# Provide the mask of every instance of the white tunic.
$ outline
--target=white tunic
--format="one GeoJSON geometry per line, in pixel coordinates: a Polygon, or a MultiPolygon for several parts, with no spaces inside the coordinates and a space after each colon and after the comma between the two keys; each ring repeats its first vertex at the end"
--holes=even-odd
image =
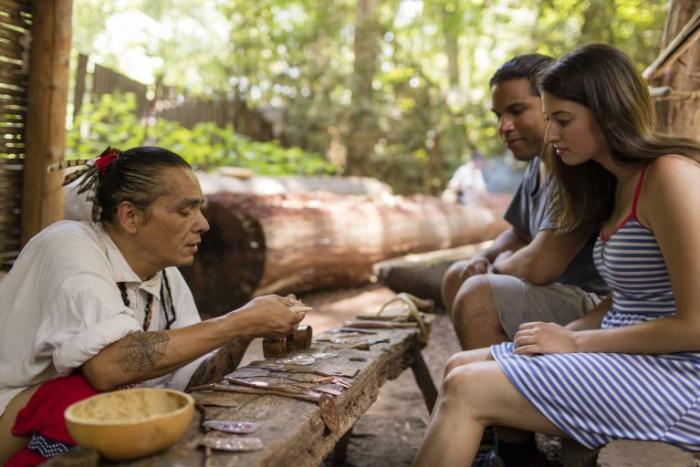
{"type": "MultiPolygon", "coordinates": [[[[14,396],[29,386],[68,374],[109,345],[134,332],[142,330],[148,294],[154,295],[150,331],[165,329],[166,321],[161,302],[161,272],[143,282],[131,268],[117,246],[98,224],[84,222],[62,221],[51,225],[31,239],[22,251],[11,270],[0,282],[0,416],[14,396]],[[130,306],[125,306],[117,282],[125,282],[130,306]]],[[[175,268],[166,268],[177,318],[171,328],[179,328],[201,322],[191,293],[180,272],[175,268]]],[[[165,386],[180,389],[185,387],[195,369],[204,356],[170,374],[142,383],[148,386],[165,386]]]]}

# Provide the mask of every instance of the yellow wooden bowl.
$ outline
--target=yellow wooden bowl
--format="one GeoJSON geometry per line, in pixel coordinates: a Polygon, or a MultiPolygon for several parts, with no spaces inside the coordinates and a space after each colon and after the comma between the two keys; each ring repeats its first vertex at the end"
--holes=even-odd
{"type": "Polygon", "coordinates": [[[106,459],[120,461],[129,460],[149,455],[168,448],[181,438],[187,430],[193,415],[194,399],[186,393],[170,389],[135,388],[96,395],[71,405],[65,410],[65,419],[69,433],[80,446],[98,451],[106,459]]]}

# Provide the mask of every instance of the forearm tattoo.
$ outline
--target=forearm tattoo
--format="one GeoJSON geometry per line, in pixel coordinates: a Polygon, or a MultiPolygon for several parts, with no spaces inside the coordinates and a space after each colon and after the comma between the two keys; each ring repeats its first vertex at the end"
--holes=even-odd
{"type": "Polygon", "coordinates": [[[252,339],[250,338],[238,338],[223,346],[212,356],[201,363],[196,370],[190,380],[188,387],[192,387],[221,381],[225,375],[236,369],[243,357],[246,350],[252,339]]]}
{"type": "Polygon", "coordinates": [[[157,361],[164,356],[170,337],[166,332],[138,332],[130,335],[123,339],[119,347],[119,364],[124,372],[133,371],[137,371],[154,368],[157,361]]]}

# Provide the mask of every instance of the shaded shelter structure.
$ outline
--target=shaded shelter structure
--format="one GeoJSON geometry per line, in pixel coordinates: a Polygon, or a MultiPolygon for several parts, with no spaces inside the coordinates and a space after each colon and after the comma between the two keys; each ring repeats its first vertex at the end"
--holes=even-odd
{"type": "Polygon", "coordinates": [[[671,0],[660,53],[656,60],[648,66],[642,75],[656,88],[655,103],[658,120],[657,129],[662,132],[678,136],[697,138],[700,130],[700,106],[697,102],[700,98],[700,87],[698,77],[700,73],[700,0],[671,0]]]}
{"type": "Polygon", "coordinates": [[[0,189],[2,193],[0,204],[0,258],[3,268],[7,268],[19,252],[21,235],[22,181],[25,151],[25,133],[28,82],[27,75],[28,50],[27,46],[32,19],[28,5],[20,2],[1,2],[0,7],[0,109],[0,130],[2,134],[0,141],[0,189]]]}
{"type": "Polygon", "coordinates": [[[2,195],[0,206],[0,257],[2,269],[9,269],[24,243],[45,226],[62,218],[63,204],[62,173],[47,173],[47,165],[64,159],[65,125],[71,37],[72,0],[39,0],[29,1],[1,0],[0,5],[0,104],[2,108],[0,115],[0,188],[2,195]]]}

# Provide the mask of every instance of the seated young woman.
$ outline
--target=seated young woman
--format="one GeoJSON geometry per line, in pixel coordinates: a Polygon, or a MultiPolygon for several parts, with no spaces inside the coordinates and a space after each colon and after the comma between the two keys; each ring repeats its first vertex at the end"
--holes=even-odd
{"type": "Polygon", "coordinates": [[[612,291],[612,298],[581,319],[565,327],[552,323],[535,322],[522,324],[513,342],[456,354],[448,364],[440,398],[415,462],[419,466],[468,465],[475,456],[485,426],[510,427],[504,433],[509,442],[492,465],[528,465],[537,453],[518,451],[519,429],[568,437],[592,449],[616,439],[662,441],[690,450],[700,450],[700,289],[696,283],[700,274],[700,144],[693,140],[655,134],[655,117],[646,84],[629,58],[612,47],[595,44],[581,47],[560,59],[544,72],[540,85],[547,124],[546,142],[551,146],[549,164],[557,178],[563,206],[558,225],[564,232],[591,221],[602,226],[593,254],[596,266],[612,291]]]}
{"type": "Polygon", "coordinates": [[[80,189],[94,195],[93,222],[60,221],[47,227],[27,243],[9,273],[0,283],[0,465],[36,465],[74,445],[65,425],[62,412],[71,403],[97,393],[135,384],[179,388],[218,380],[237,366],[252,338],[259,336],[285,336],[305,315],[290,308],[301,303],[295,297],[263,296],[222,316],[202,322],[187,284],[176,267],[192,263],[203,234],[210,228],[200,209],[205,201],[197,179],[187,162],[175,153],[156,147],[139,147],[122,152],[110,148],[95,159],[84,162],[66,181],[80,179],[80,189]]]}

